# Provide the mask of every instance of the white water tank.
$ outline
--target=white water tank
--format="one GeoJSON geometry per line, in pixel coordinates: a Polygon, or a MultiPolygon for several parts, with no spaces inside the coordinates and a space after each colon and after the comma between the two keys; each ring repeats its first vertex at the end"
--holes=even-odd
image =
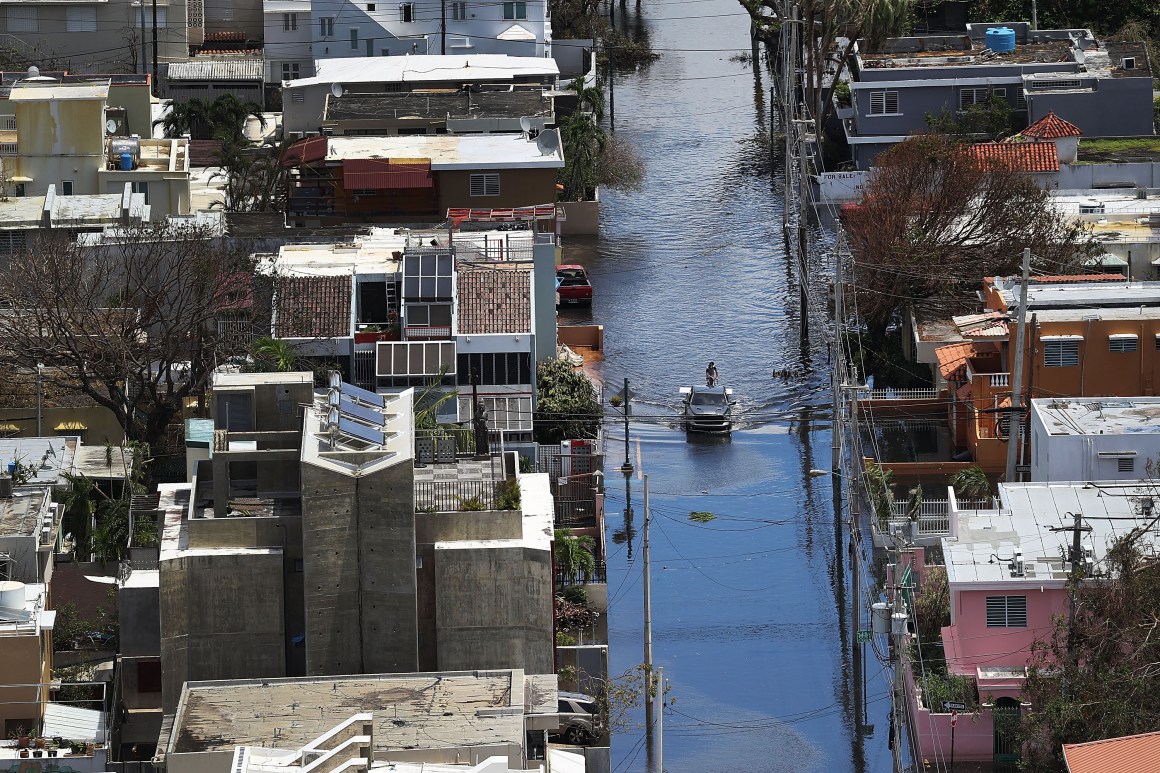
{"type": "Polygon", "coordinates": [[[26,599],[25,584],[21,582],[11,581],[2,581],[0,584],[0,608],[4,608],[22,610],[25,608],[26,599]]]}
{"type": "Polygon", "coordinates": [[[871,605],[872,630],[874,634],[886,634],[890,633],[890,621],[891,609],[889,604],[885,602],[877,602],[871,605]]]}

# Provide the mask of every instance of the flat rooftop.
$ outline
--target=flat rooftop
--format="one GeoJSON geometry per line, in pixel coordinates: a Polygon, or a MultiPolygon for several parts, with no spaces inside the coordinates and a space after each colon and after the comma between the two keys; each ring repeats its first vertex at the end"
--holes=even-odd
{"type": "Polygon", "coordinates": [[[559,69],[553,58],[519,57],[497,54],[408,56],[354,57],[316,60],[316,76],[289,81],[284,87],[291,89],[315,85],[363,83],[421,83],[444,82],[456,83],[488,81],[500,82],[535,76],[552,79],[559,75],[559,69]]]}
{"type": "Polygon", "coordinates": [[[0,439],[0,465],[6,466],[9,462],[18,461],[34,468],[34,473],[24,485],[29,486],[53,486],[64,483],[63,473],[72,473],[74,469],[74,453],[78,441],[76,437],[54,436],[52,437],[24,437],[0,439]]]}
{"type": "Polygon", "coordinates": [[[110,82],[62,83],[54,79],[42,81],[22,80],[12,86],[9,96],[9,101],[18,102],[107,99],[110,82]]]}
{"type": "Polygon", "coordinates": [[[1160,397],[1135,397],[1131,398],[1100,398],[1032,399],[1032,411],[1039,416],[1050,434],[1084,436],[1088,435],[1151,434],[1160,433],[1160,397]]]}
{"type": "Polygon", "coordinates": [[[524,743],[525,677],[521,670],[450,672],[203,682],[186,682],[170,736],[168,753],[231,751],[238,745],[268,746],[277,729],[280,747],[300,748],[360,711],[374,713],[375,752],[384,753],[404,749],[432,749],[524,743]]]}
{"type": "MultiPolygon", "coordinates": [[[[1039,43],[1018,43],[1014,51],[1000,54],[993,53],[964,36],[937,36],[937,42],[931,42],[924,50],[886,50],[881,52],[860,54],[862,66],[870,69],[927,67],[952,67],[976,65],[996,66],[1026,64],[1075,63],[1075,58],[1069,41],[1055,40],[1039,43]]],[[[889,47],[893,41],[888,40],[884,47],[889,47]]]]}
{"type": "Polygon", "coordinates": [[[41,526],[40,515],[45,500],[49,495],[48,489],[28,489],[15,491],[11,499],[0,499],[0,537],[18,536],[23,537],[35,535],[41,526]]]}
{"type": "MultiPolygon", "coordinates": [[[[1131,308],[1134,316],[1145,315],[1155,307],[1160,307],[1160,282],[1120,282],[1077,283],[1046,285],[1029,284],[1028,289],[1028,309],[1039,312],[1055,310],[1064,311],[1085,311],[1091,313],[1099,313],[1104,310],[1131,308]]],[[[1018,283],[1016,279],[996,278],[995,285],[1003,301],[1010,310],[1018,308],[1018,283]]]]}
{"type": "Polygon", "coordinates": [[[949,581],[953,583],[980,582],[995,583],[1022,582],[1038,586],[1048,581],[1061,588],[1070,571],[1070,564],[1063,561],[1071,540],[1071,532],[1052,532],[1051,527],[1070,527],[1074,525],[1073,513],[1081,513],[1093,531],[1083,534],[1083,546],[1091,550],[1096,572],[1100,572],[1110,544],[1138,527],[1145,532],[1144,541],[1155,543],[1155,532],[1149,528],[1155,516],[1153,512],[1155,488],[1146,483],[1109,482],[1105,483],[1041,483],[999,484],[1000,508],[996,510],[965,511],[959,514],[958,539],[944,537],[942,541],[949,581]],[[1024,574],[1018,577],[1009,566],[1016,550],[1023,551],[1024,574]]]}
{"type": "Polygon", "coordinates": [[[43,215],[47,205],[52,227],[97,227],[121,223],[124,215],[137,222],[149,219],[150,208],[145,204],[145,193],[131,193],[127,213],[124,207],[125,202],[122,194],[62,195],[47,196],[11,197],[6,201],[0,201],[0,229],[16,229],[20,230],[39,229],[43,223],[43,215]]]}
{"type": "Polygon", "coordinates": [[[323,122],[367,120],[371,121],[421,119],[462,119],[547,117],[553,114],[553,102],[538,89],[468,92],[458,88],[443,90],[417,90],[408,92],[377,94],[349,93],[337,98],[327,94],[323,122]]]}
{"type": "Polygon", "coordinates": [[[495,133],[497,134],[386,136],[346,136],[329,138],[327,159],[334,161],[353,159],[429,159],[432,171],[449,170],[503,169],[512,167],[533,168],[560,168],[564,166],[561,144],[558,140],[552,153],[542,153],[536,140],[530,140],[517,133],[495,133]]]}

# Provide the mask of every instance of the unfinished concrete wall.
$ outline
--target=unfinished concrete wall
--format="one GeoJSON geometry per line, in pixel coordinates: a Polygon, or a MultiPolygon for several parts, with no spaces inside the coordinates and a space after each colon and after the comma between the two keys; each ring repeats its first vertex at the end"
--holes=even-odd
{"type": "Polygon", "coordinates": [[[453,543],[438,545],[435,552],[436,613],[438,666],[439,670],[467,670],[505,668],[518,668],[530,673],[551,673],[553,669],[553,632],[551,559],[549,550],[521,547],[488,547],[477,543],[460,548],[453,543]]]}
{"type": "MultiPolygon", "coordinates": [[[[118,609],[120,652],[124,657],[157,656],[160,652],[160,624],[159,589],[156,584],[127,584],[120,588],[118,594],[118,609]]],[[[141,574],[152,574],[142,570],[141,574]]]]}
{"type": "Polygon", "coordinates": [[[302,513],[305,575],[306,667],[308,675],[411,672],[418,669],[416,607],[416,558],[413,466],[408,462],[358,477],[314,464],[302,464],[302,513]]]}
{"type": "Polygon", "coordinates": [[[189,681],[286,676],[286,658],[284,635],[283,555],[279,551],[239,552],[208,554],[196,553],[162,561],[160,565],[161,643],[163,670],[163,703],[166,713],[176,709],[183,682],[189,681]]]}

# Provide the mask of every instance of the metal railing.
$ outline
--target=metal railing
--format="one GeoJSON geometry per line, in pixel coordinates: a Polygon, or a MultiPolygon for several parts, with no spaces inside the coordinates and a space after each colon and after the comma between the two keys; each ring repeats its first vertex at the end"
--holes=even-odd
{"type": "Polygon", "coordinates": [[[14,142],[2,142],[0,145],[0,156],[16,156],[18,153],[18,143],[14,142]]]}
{"type": "Polygon", "coordinates": [[[877,389],[859,390],[858,395],[859,399],[880,400],[933,400],[939,398],[939,391],[933,388],[897,389],[886,388],[884,389],[877,389]]]}
{"type": "Polygon", "coordinates": [[[450,326],[406,326],[404,336],[405,340],[445,340],[452,338],[452,330],[450,326]]]}
{"type": "Polygon", "coordinates": [[[556,587],[562,587],[579,584],[598,583],[607,583],[607,570],[605,562],[601,561],[597,561],[592,571],[588,572],[580,570],[574,578],[569,576],[565,572],[557,571],[555,575],[556,587]]]}
{"type": "Polygon", "coordinates": [[[418,481],[414,482],[415,506],[417,512],[450,512],[499,510],[498,489],[501,481],[481,480],[456,480],[452,481],[418,481]]]}
{"type": "MultiPolygon", "coordinates": [[[[948,536],[950,532],[949,499],[924,499],[921,504],[918,521],[918,534],[924,536],[948,536]]],[[[887,526],[887,531],[893,531],[910,523],[908,502],[904,500],[894,499],[893,512],[887,526]]],[[[993,500],[988,498],[973,500],[957,500],[957,505],[960,510],[987,509],[993,507],[993,500]]],[[[881,525],[875,518],[874,528],[882,532],[881,525]]]]}

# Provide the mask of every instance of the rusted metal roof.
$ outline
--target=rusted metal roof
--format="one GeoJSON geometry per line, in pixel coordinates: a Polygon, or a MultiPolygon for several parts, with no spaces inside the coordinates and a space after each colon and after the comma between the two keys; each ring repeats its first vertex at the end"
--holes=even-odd
{"type": "Polygon", "coordinates": [[[324,338],[347,337],[351,332],[352,276],[323,276],[319,277],[285,277],[278,282],[274,335],[279,338],[324,338]]]}
{"type": "Polygon", "coordinates": [[[328,137],[324,136],[303,138],[286,149],[282,158],[283,166],[290,166],[300,163],[307,163],[321,160],[326,157],[328,148],[328,137]]]}
{"type": "Polygon", "coordinates": [[[1024,142],[1022,143],[978,143],[969,146],[969,152],[986,166],[1000,166],[1027,173],[1059,172],[1059,159],[1055,144],[1050,142],[1024,142]]]}
{"type": "Polygon", "coordinates": [[[1047,115],[1033,123],[1021,132],[1022,136],[1033,137],[1043,140],[1047,140],[1068,137],[1077,137],[1082,135],[1082,131],[1073,124],[1055,115],[1053,111],[1049,111],[1047,115]]]}
{"type": "Polygon", "coordinates": [[[430,170],[430,162],[393,162],[388,159],[349,159],[343,161],[343,186],[346,190],[359,189],[368,189],[379,190],[433,188],[433,180],[430,170]]]}
{"type": "Polygon", "coordinates": [[[531,331],[531,271],[521,268],[497,268],[459,269],[458,274],[458,296],[457,333],[465,335],[526,333],[531,331]]]}
{"type": "Polygon", "coordinates": [[[935,349],[935,354],[942,377],[948,381],[954,381],[961,380],[968,360],[974,355],[974,346],[970,343],[956,343],[935,349]]]}
{"type": "Polygon", "coordinates": [[[1109,773],[1113,771],[1131,771],[1135,773],[1160,773],[1160,731],[1143,734],[1084,743],[1062,745],[1068,773],[1109,773]]]}

